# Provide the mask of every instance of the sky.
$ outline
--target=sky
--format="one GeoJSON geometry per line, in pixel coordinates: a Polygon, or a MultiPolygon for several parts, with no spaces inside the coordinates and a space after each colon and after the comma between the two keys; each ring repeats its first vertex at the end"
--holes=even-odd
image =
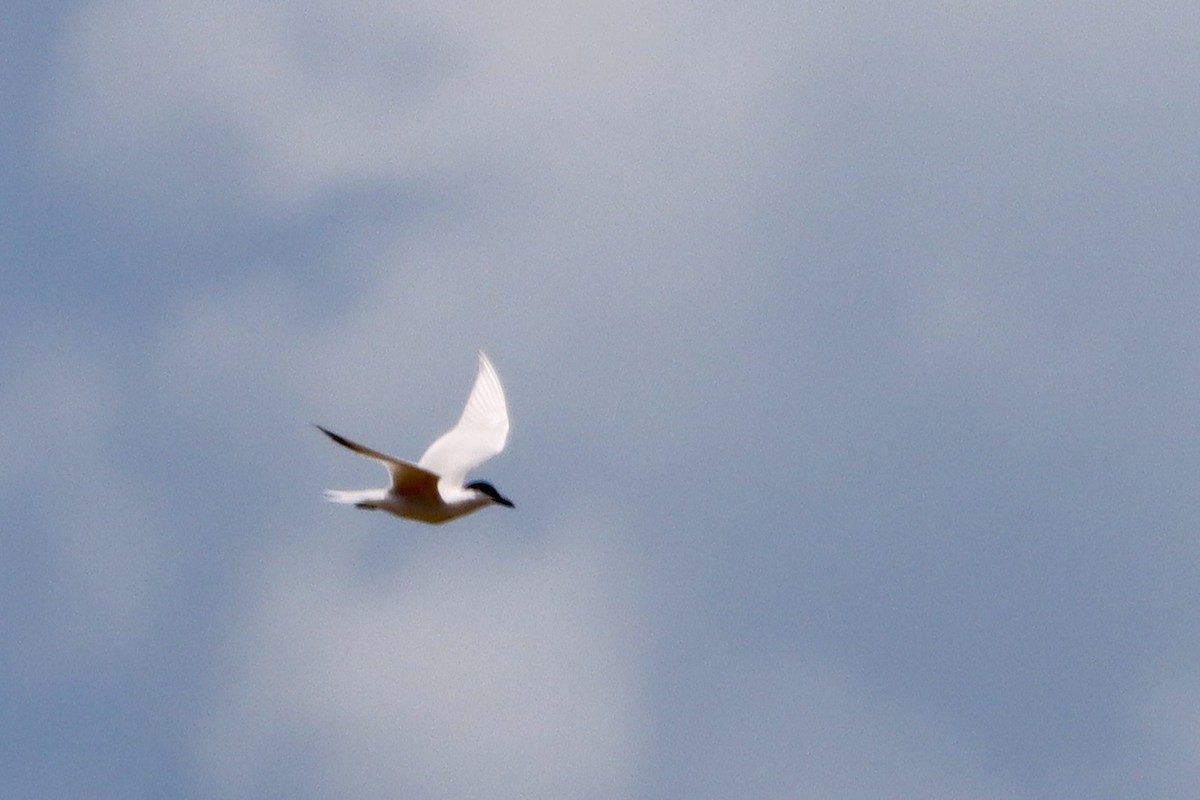
{"type": "Polygon", "coordinates": [[[1187,2],[1099,3],[527,2],[60,0],[10,3],[0,35],[0,419],[0,795],[27,798],[973,798],[1194,798],[1200,791],[1200,336],[1199,6],[1187,2]],[[322,489],[380,486],[384,472],[321,437],[313,422],[402,458],[415,458],[456,419],[473,380],[477,348],[488,352],[505,385],[513,425],[507,450],[476,473],[514,501],[436,528],[322,502],[322,489]]]}

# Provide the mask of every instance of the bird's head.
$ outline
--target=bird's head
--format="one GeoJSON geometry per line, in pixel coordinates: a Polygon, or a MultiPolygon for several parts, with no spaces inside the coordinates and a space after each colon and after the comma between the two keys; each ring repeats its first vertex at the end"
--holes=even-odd
{"type": "Polygon", "coordinates": [[[465,488],[472,489],[485,495],[490,498],[493,502],[511,508],[515,507],[511,501],[504,497],[489,483],[485,481],[475,481],[467,484],[465,488]]]}

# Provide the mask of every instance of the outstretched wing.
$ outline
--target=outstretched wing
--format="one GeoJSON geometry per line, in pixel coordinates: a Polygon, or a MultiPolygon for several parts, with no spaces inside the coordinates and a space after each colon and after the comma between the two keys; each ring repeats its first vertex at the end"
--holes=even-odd
{"type": "Polygon", "coordinates": [[[502,451],[505,445],[509,430],[509,421],[504,393],[495,369],[485,354],[479,350],[479,367],[474,385],[461,417],[455,426],[435,441],[425,452],[418,463],[420,467],[437,474],[454,486],[462,486],[466,474],[502,451]]]}
{"type": "Polygon", "coordinates": [[[335,442],[361,455],[381,463],[388,469],[392,482],[392,491],[403,496],[416,498],[423,497],[433,500],[438,500],[437,484],[439,476],[419,466],[389,456],[347,439],[320,426],[314,425],[335,442]]]}

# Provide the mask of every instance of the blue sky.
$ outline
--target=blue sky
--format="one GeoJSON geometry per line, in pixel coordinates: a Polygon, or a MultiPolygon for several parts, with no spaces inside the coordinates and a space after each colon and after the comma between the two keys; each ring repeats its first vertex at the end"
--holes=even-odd
{"type": "Polygon", "coordinates": [[[0,793],[14,797],[1013,798],[1190,797],[1200,792],[1200,543],[1197,312],[1200,308],[1198,10],[1172,1],[1099,9],[1092,4],[621,3],[495,4],[103,0],[13,6],[1,34],[0,375],[3,578],[0,793]],[[437,529],[321,503],[321,490],[378,484],[384,473],[320,437],[312,421],[401,457],[415,457],[455,419],[472,381],[476,347],[487,350],[506,385],[513,424],[508,450],[478,473],[516,502],[437,529]]]}

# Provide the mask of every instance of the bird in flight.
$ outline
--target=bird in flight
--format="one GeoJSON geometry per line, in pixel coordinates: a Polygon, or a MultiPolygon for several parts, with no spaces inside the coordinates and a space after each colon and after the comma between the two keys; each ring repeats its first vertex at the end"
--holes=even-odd
{"type": "Polygon", "coordinates": [[[487,505],[497,504],[512,508],[513,503],[501,495],[490,483],[483,481],[464,482],[468,473],[502,451],[510,429],[504,393],[495,369],[485,354],[479,350],[477,377],[459,421],[428,448],[416,464],[397,459],[351,441],[318,425],[319,429],[335,442],[385,466],[391,477],[391,485],[385,488],[356,490],[326,490],[326,500],[372,510],[383,510],[402,518],[438,524],[463,516],[487,505]]]}

